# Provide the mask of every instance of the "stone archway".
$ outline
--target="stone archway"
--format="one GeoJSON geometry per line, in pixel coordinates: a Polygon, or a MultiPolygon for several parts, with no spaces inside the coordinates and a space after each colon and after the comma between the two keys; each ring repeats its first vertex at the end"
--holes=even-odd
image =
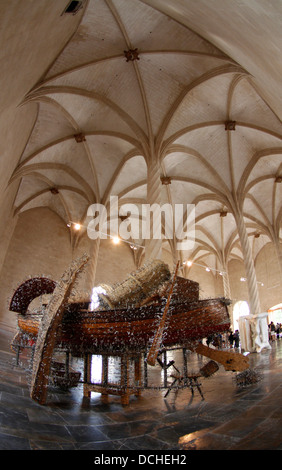
{"type": "Polygon", "coordinates": [[[278,323],[282,323],[282,303],[280,303],[268,309],[268,316],[269,324],[272,320],[275,325],[278,323]]]}
{"type": "Polygon", "coordinates": [[[233,310],[233,330],[239,329],[239,319],[241,316],[245,316],[249,315],[250,311],[247,301],[242,300],[238,300],[234,305],[233,310]]]}

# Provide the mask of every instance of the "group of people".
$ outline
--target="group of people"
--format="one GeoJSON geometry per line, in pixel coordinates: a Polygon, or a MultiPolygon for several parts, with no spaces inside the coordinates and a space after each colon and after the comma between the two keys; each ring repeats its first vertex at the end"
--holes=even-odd
{"type": "Polygon", "coordinates": [[[231,348],[236,347],[234,348],[239,348],[240,344],[239,330],[237,328],[234,333],[230,329],[228,339],[230,347],[231,348]]]}
{"type": "Polygon", "coordinates": [[[275,341],[276,339],[280,339],[280,334],[282,334],[282,327],[281,323],[278,323],[275,325],[272,320],[271,322],[268,326],[269,336],[269,340],[271,341],[275,341]]]}
{"type": "Polygon", "coordinates": [[[240,344],[239,330],[235,330],[234,334],[230,329],[226,335],[217,334],[208,336],[206,339],[206,343],[208,347],[211,345],[219,349],[225,348],[229,346],[229,348],[239,348],[240,344]]]}
{"type": "MultiPolygon", "coordinates": [[[[239,331],[238,329],[234,333],[231,329],[225,335],[217,334],[211,335],[206,338],[206,343],[208,347],[211,345],[219,349],[228,348],[226,347],[238,349],[240,346],[240,342],[239,331]]],[[[282,338],[282,324],[280,323],[274,324],[272,320],[268,326],[269,336],[269,341],[274,341],[282,338]]]]}

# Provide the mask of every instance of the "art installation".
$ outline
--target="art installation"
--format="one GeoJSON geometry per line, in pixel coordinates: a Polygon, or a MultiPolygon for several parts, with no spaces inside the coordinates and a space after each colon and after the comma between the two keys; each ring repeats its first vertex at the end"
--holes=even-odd
{"type": "Polygon", "coordinates": [[[44,278],[29,279],[16,290],[10,304],[10,310],[18,313],[18,331],[12,342],[13,349],[19,351],[28,345],[34,344],[30,397],[43,405],[46,401],[50,375],[55,376],[55,383],[67,386],[76,385],[80,379],[80,374],[69,370],[69,356],[84,358],[84,396],[90,396],[91,391],[99,392],[106,401],[111,393],[120,395],[123,404],[128,404],[130,394],[140,395],[141,391],[150,388],[148,384],[148,367],[161,366],[164,372],[164,382],[162,388],[166,389],[166,396],[174,387],[181,388],[189,387],[193,394],[193,387],[197,387],[203,398],[198,377],[209,377],[219,369],[217,364],[222,364],[227,371],[246,371],[249,367],[248,358],[239,353],[217,350],[203,345],[202,340],[208,336],[228,331],[230,324],[228,309],[229,301],[223,298],[199,300],[199,283],[178,276],[178,264],[172,276],[167,265],[159,260],[152,260],[130,275],[122,282],[113,286],[100,285],[95,288],[92,295],[82,293],[74,295],[74,285],[79,273],[88,261],[89,256],[85,255],[73,262],[58,282],[44,278]],[[187,351],[193,351],[212,360],[196,374],[188,374],[187,351]],[[110,355],[120,358],[120,384],[111,384],[108,379],[108,362],[110,355]],[[103,365],[101,382],[95,384],[91,379],[91,362],[94,355],[102,355],[103,365]],[[32,300],[45,293],[52,294],[49,303],[39,312],[29,312],[29,306],[32,300]],[[180,349],[183,353],[183,371],[177,368],[174,361],[167,363],[166,354],[169,349],[180,349]],[[66,363],[57,363],[53,357],[56,350],[66,353],[66,363]],[[134,363],[134,373],[133,384],[129,376],[129,366],[134,363]],[[173,368],[172,383],[168,381],[167,370],[173,368]]]}

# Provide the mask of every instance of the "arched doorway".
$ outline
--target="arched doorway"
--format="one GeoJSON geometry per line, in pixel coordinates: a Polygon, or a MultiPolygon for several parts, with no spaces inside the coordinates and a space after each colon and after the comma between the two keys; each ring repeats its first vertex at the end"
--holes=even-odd
{"type": "Polygon", "coordinates": [[[272,321],[275,325],[278,323],[282,323],[282,303],[280,303],[268,309],[268,323],[270,323],[272,321]]]}
{"type": "Polygon", "coordinates": [[[243,316],[249,315],[250,311],[248,303],[246,301],[240,300],[235,303],[233,309],[233,331],[236,331],[234,330],[239,329],[239,319],[242,315],[243,316]]]}

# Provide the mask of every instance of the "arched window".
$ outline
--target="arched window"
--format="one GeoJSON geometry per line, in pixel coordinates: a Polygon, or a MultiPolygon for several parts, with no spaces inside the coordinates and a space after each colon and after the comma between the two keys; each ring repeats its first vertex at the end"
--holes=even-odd
{"type": "Polygon", "coordinates": [[[282,323],[282,303],[281,303],[271,307],[268,311],[268,318],[270,324],[271,320],[275,325],[278,323],[282,323]]]}
{"type": "Polygon", "coordinates": [[[233,327],[234,331],[237,329],[239,329],[239,319],[242,315],[243,316],[249,315],[250,312],[248,303],[245,301],[239,301],[235,303],[233,309],[233,327]]]}

